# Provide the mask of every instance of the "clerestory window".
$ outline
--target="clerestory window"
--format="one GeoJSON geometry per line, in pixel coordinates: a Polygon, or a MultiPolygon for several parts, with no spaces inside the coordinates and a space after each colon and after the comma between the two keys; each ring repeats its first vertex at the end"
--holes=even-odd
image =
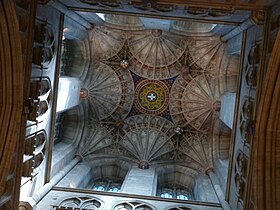
{"type": "Polygon", "coordinates": [[[163,198],[173,198],[183,200],[189,200],[191,196],[189,195],[191,195],[188,190],[185,190],[181,188],[174,187],[172,188],[162,188],[160,192],[159,196],[163,198]]]}
{"type": "Polygon", "coordinates": [[[121,183],[120,182],[108,179],[106,180],[98,181],[94,182],[92,189],[96,191],[101,191],[116,192],[120,192],[121,187],[121,183]]]}

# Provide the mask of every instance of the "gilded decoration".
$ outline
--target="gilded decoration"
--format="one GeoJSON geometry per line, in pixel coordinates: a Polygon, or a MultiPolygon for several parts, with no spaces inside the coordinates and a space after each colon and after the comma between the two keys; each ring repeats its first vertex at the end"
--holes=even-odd
{"type": "Polygon", "coordinates": [[[163,112],[168,106],[169,91],[167,86],[163,82],[155,80],[145,80],[141,82],[140,82],[136,88],[135,95],[135,104],[136,108],[142,112],[147,112],[151,114],[158,114],[163,112]]]}

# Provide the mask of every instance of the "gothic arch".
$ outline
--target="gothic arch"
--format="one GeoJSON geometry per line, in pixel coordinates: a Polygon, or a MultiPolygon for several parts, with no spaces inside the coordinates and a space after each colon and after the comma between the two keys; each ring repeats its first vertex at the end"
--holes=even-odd
{"type": "Polygon", "coordinates": [[[77,106],[65,112],[60,114],[61,126],[63,127],[63,131],[61,128],[57,128],[60,129],[61,135],[61,141],[65,142],[66,143],[72,143],[76,145],[78,145],[82,135],[83,135],[85,127],[85,118],[84,120],[85,112],[82,106],[77,106]]]}
{"type": "Polygon", "coordinates": [[[96,184],[99,185],[100,183],[106,185],[104,189],[104,191],[110,191],[112,187],[117,187],[119,191],[112,191],[115,192],[120,192],[122,188],[122,185],[124,181],[128,171],[130,170],[131,166],[129,163],[121,160],[111,159],[99,159],[101,160],[90,161],[92,162],[88,163],[91,167],[92,172],[91,175],[92,175],[91,179],[92,179],[91,183],[89,187],[90,188],[95,190],[96,184]]]}
{"type": "Polygon", "coordinates": [[[63,67],[62,70],[64,74],[69,76],[76,77],[77,77],[82,80],[82,81],[86,79],[90,65],[91,56],[90,49],[90,45],[88,40],[86,39],[82,40],[76,39],[65,39],[64,41],[63,39],[62,58],[62,63],[63,67]]]}
{"type": "MultiPolygon", "coordinates": [[[[23,41],[20,37],[19,26],[14,1],[4,0],[0,2],[0,49],[1,53],[0,60],[0,70],[1,74],[0,79],[0,123],[1,127],[0,134],[1,139],[0,144],[0,193],[0,200],[5,201],[0,204],[2,209],[14,209],[18,208],[18,189],[20,185],[19,180],[22,165],[21,160],[22,153],[17,155],[14,154],[20,152],[24,144],[25,136],[24,137],[25,128],[25,124],[21,121],[26,120],[23,114],[24,92],[26,87],[23,82],[29,80],[24,70],[28,71],[30,67],[28,63],[23,62],[22,58],[24,58],[24,45],[22,46],[23,42],[28,45],[28,41],[23,41]],[[11,197],[7,201],[3,200],[3,196],[7,197],[7,195],[11,197]]],[[[25,27],[26,31],[22,31],[24,35],[28,36],[28,31],[31,27],[28,20],[25,27]]],[[[29,8],[31,3],[26,3],[29,8]]]]}
{"type": "Polygon", "coordinates": [[[166,189],[174,189],[172,190],[173,196],[173,198],[176,198],[177,191],[184,191],[184,193],[186,193],[188,199],[195,199],[194,196],[193,189],[194,191],[195,181],[195,176],[196,172],[192,171],[191,169],[187,169],[182,167],[173,167],[169,168],[165,168],[157,169],[158,174],[157,193],[158,196],[161,196],[161,193],[166,189]],[[173,191],[176,189],[176,192],[173,191]]]}
{"type": "Polygon", "coordinates": [[[280,189],[280,161],[279,157],[280,153],[280,110],[279,108],[280,100],[280,33],[279,31],[274,45],[262,91],[262,96],[259,105],[256,129],[256,133],[253,146],[254,160],[254,175],[253,173],[254,181],[254,208],[262,210],[269,209],[273,210],[278,208],[280,204],[280,199],[279,195],[280,189]]]}
{"type": "Polygon", "coordinates": [[[94,210],[101,209],[103,203],[104,202],[99,199],[88,195],[82,196],[78,196],[80,195],[75,196],[71,195],[73,196],[68,196],[63,198],[57,205],[54,205],[55,209],[59,210],[68,209],[83,209],[94,210]]]}

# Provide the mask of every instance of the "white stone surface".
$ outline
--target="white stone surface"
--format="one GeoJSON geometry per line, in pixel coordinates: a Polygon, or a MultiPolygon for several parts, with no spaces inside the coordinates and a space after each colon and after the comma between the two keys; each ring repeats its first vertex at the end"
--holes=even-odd
{"type": "Polygon", "coordinates": [[[232,129],[233,125],[234,113],[235,103],[236,93],[232,93],[228,92],[224,94],[223,94],[221,98],[221,105],[220,118],[228,127],[232,129]]]}
{"type": "Polygon", "coordinates": [[[60,77],[59,80],[58,94],[57,107],[57,112],[61,112],[69,109],[79,104],[80,97],[80,88],[81,90],[80,84],[80,80],[76,78],[72,77],[60,77]]]}
{"type": "Polygon", "coordinates": [[[208,202],[212,202],[219,203],[219,201],[217,197],[214,189],[208,176],[201,176],[196,178],[195,189],[194,188],[195,199],[201,201],[208,202]]]}
{"type": "Polygon", "coordinates": [[[156,193],[156,172],[154,168],[144,169],[140,169],[136,166],[135,166],[131,168],[131,169],[128,173],[123,184],[122,191],[124,193],[134,194],[143,195],[155,195],[156,193]]]}

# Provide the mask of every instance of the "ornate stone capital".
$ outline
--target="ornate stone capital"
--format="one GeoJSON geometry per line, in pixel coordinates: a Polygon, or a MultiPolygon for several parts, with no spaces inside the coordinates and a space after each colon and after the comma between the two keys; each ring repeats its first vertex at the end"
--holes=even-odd
{"type": "Polygon", "coordinates": [[[251,17],[251,18],[255,24],[260,25],[264,24],[265,18],[265,12],[263,11],[253,11],[251,17]]]}

